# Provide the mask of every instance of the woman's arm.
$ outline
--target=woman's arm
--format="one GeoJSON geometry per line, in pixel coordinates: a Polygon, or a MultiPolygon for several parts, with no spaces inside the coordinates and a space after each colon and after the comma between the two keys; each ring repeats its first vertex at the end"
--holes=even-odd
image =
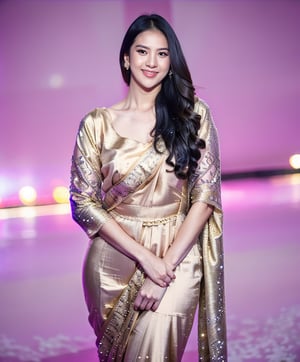
{"type": "Polygon", "coordinates": [[[152,252],[141,245],[129,236],[119,225],[114,219],[108,219],[99,232],[99,235],[111,245],[117,249],[122,253],[138,263],[142,268],[146,275],[155,283],[162,287],[167,286],[175,276],[172,265],[167,261],[155,256],[152,252]]]}
{"type": "MultiPolygon", "coordinates": [[[[163,259],[175,269],[185,257],[191,249],[212,213],[215,210],[221,211],[220,186],[221,179],[220,173],[219,149],[217,132],[210,114],[208,106],[198,99],[195,106],[195,111],[201,115],[201,126],[199,132],[199,137],[205,140],[206,146],[198,163],[198,169],[196,170],[195,177],[191,191],[191,207],[183,223],[179,229],[174,241],[163,259]]],[[[140,309],[150,309],[155,310],[158,306],[164,294],[164,289],[147,280],[141,289],[135,301],[135,308],[140,309]]]]}
{"type": "MultiPolygon", "coordinates": [[[[171,246],[168,250],[164,258],[164,260],[167,264],[172,266],[173,270],[179,265],[189,252],[197,240],[197,238],[203,229],[205,224],[213,211],[213,206],[207,204],[202,202],[195,202],[192,206],[179,230],[175,239],[171,246]]],[[[158,307],[162,298],[163,298],[166,288],[156,284],[152,280],[146,279],[137,296],[133,307],[137,310],[150,310],[155,311],[158,307]]]]}
{"type": "Polygon", "coordinates": [[[209,218],[213,211],[213,206],[207,204],[203,202],[195,202],[192,206],[187,215],[177,234],[175,239],[171,246],[168,250],[164,258],[167,263],[172,265],[173,269],[177,267],[189,252],[195,243],[199,234],[200,234],[203,229],[205,224],[209,218]]]}

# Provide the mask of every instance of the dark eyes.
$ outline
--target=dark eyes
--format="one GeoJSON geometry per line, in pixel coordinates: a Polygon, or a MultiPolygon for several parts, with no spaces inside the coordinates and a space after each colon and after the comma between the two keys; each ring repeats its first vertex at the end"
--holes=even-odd
{"type": "Polygon", "coordinates": [[[137,53],[138,53],[142,55],[146,55],[147,53],[145,49],[137,49],[137,53]]]}
{"type": "MultiPolygon", "coordinates": [[[[168,57],[169,55],[170,54],[166,51],[159,51],[158,54],[158,56],[164,58],[164,57],[168,57]]],[[[147,55],[148,53],[149,52],[145,49],[139,49],[135,50],[141,55],[147,55]]]]}
{"type": "Polygon", "coordinates": [[[164,51],[158,53],[160,57],[166,57],[170,54],[168,52],[164,51]]]}

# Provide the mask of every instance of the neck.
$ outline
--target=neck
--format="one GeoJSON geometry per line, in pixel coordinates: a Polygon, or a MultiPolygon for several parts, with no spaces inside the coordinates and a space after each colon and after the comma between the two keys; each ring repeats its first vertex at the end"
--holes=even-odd
{"type": "Polygon", "coordinates": [[[152,110],[154,107],[156,97],[160,90],[160,87],[155,87],[154,89],[148,90],[143,89],[139,87],[132,82],[131,82],[127,96],[125,99],[125,107],[128,109],[134,110],[145,111],[152,110]]]}

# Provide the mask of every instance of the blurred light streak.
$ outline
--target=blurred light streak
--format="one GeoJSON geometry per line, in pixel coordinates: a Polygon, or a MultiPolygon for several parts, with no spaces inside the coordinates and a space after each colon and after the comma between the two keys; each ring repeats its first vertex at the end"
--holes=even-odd
{"type": "Polygon", "coordinates": [[[54,205],[32,206],[26,206],[10,208],[0,209],[0,220],[3,220],[13,218],[33,218],[38,216],[59,215],[65,215],[70,213],[70,208],[69,204],[56,204],[54,205]]]}

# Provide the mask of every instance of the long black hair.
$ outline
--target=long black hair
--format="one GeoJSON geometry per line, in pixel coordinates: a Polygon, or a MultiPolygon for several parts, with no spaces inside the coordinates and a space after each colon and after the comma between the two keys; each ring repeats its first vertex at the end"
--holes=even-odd
{"type": "Polygon", "coordinates": [[[137,35],[144,31],[151,29],[156,29],[162,32],[167,39],[169,51],[171,76],[167,76],[163,79],[161,89],[157,96],[155,101],[156,123],[152,133],[154,137],[154,146],[158,153],[157,142],[161,136],[169,152],[169,155],[166,161],[168,165],[172,166],[177,177],[182,179],[186,179],[195,172],[197,166],[197,162],[201,156],[200,149],[205,148],[205,142],[197,136],[200,125],[200,115],[194,112],[195,92],[190,73],[178,39],[174,31],[168,22],[162,16],[155,14],[149,15],[141,15],[131,24],[126,33],[121,46],[119,58],[120,66],[123,78],[127,85],[130,85],[131,72],[124,67],[124,56],[129,55],[131,47],[137,35]]]}

